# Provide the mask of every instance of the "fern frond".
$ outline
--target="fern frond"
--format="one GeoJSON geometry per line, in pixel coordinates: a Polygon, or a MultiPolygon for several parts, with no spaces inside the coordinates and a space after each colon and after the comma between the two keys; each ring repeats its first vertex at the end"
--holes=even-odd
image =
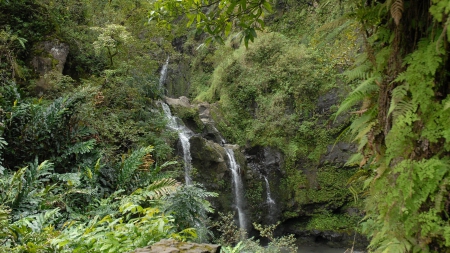
{"type": "Polygon", "coordinates": [[[329,22],[323,25],[316,30],[318,32],[326,31],[327,30],[331,30],[341,26],[345,23],[349,21],[349,19],[347,16],[343,16],[341,17],[336,19],[331,22],[329,22]]]}
{"type": "Polygon", "coordinates": [[[147,146],[149,147],[142,148],[138,150],[135,150],[128,158],[124,158],[120,166],[118,173],[118,188],[122,188],[126,187],[135,172],[143,163],[144,162],[142,158],[146,155],[153,151],[153,147],[151,146],[147,146]]]}
{"type": "Polygon", "coordinates": [[[364,158],[362,154],[360,153],[356,153],[354,154],[349,158],[345,164],[345,166],[355,166],[359,165],[363,158],[364,158]]]}
{"type": "Polygon", "coordinates": [[[88,153],[92,150],[93,150],[96,143],[96,139],[92,139],[84,142],[80,142],[76,143],[67,150],[66,151],[64,155],[65,156],[67,156],[71,154],[83,154],[88,153]]]}
{"type": "Polygon", "coordinates": [[[390,115],[395,109],[398,103],[404,99],[404,98],[407,94],[408,87],[407,84],[403,84],[398,86],[392,90],[392,96],[389,110],[388,111],[388,115],[390,115]]]}
{"type": "Polygon", "coordinates": [[[409,112],[415,112],[417,108],[417,105],[412,102],[414,101],[403,101],[403,100],[398,102],[396,107],[393,113],[394,118],[395,118],[406,115],[409,112]]]}
{"type": "Polygon", "coordinates": [[[369,78],[370,74],[371,74],[370,71],[372,68],[371,63],[368,61],[365,62],[350,70],[345,71],[342,75],[346,76],[349,81],[354,81],[352,80],[360,79],[364,80],[369,78]]]}
{"type": "Polygon", "coordinates": [[[66,182],[68,186],[73,187],[79,186],[81,183],[81,177],[80,173],[65,173],[63,174],[56,174],[56,178],[61,181],[66,182]]]}
{"type": "Polygon", "coordinates": [[[359,117],[353,120],[352,125],[351,123],[350,128],[351,130],[354,135],[358,134],[365,129],[370,125],[372,124],[374,119],[375,119],[376,113],[376,108],[372,108],[369,110],[365,112],[367,113],[365,113],[359,117]]]}
{"type": "Polygon", "coordinates": [[[379,88],[376,82],[378,80],[378,76],[374,76],[370,78],[361,83],[352,93],[348,95],[346,99],[344,100],[336,113],[336,117],[342,113],[343,112],[348,110],[355,105],[360,102],[365,98],[372,95],[372,93],[376,92],[379,88]]]}
{"type": "Polygon", "coordinates": [[[171,194],[175,192],[180,187],[180,183],[175,180],[176,179],[168,178],[164,178],[151,184],[144,189],[140,191],[136,191],[132,194],[138,194],[144,196],[149,199],[152,200],[159,199],[163,197],[171,194]]]}
{"type": "Polygon", "coordinates": [[[395,0],[390,7],[390,9],[391,15],[395,22],[397,26],[399,25],[400,21],[401,17],[402,19],[402,14],[404,10],[403,5],[403,0],[395,0]]]}

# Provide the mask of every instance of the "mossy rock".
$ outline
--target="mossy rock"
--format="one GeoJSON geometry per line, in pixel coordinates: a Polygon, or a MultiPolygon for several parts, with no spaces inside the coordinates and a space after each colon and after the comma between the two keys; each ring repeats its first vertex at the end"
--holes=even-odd
{"type": "Polygon", "coordinates": [[[175,115],[181,119],[189,129],[196,133],[200,133],[204,130],[205,126],[204,124],[200,119],[197,109],[193,107],[187,107],[179,105],[171,105],[171,109],[174,115],[175,115]]]}

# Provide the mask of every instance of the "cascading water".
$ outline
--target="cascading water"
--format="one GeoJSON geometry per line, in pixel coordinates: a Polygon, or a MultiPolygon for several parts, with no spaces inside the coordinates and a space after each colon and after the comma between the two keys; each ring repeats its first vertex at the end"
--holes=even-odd
{"type": "MultiPolygon", "coordinates": [[[[169,107],[165,102],[161,102],[162,107],[165,114],[168,120],[168,127],[173,130],[178,132],[179,138],[182,145],[185,175],[185,185],[191,185],[192,181],[190,177],[190,172],[192,167],[191,163],[192,159],[190,152],[190,146],[189,139],[195,134],[185,126],[181,119],[172,115],[169,107]]],[[[159,88],[161,91],[164,87],[164,84],[167,77],[167,70],[169,62],[169,57],[168,57],[160,72],[159,88]]]]}
{"type": "Polygon", "coordinates": [[[272,199],[271,195],[270,186],[268,180],[266,176],[264,176],[264,178],[266,185],[266,201],[269,206],[274,205],[275,205],[275,201],[272,199]]]}
{"type": "Polygon", "coordinates": [[[185,126],[181,119],[175,116],[172,116],[169,106],[165,103],[161,103],[164,112],[169,121],[167,126],[173,130],[178,132],[179,138],[182,145],[185,174],[185,181],[186,185],[191,185],[192,181],[190,177],[190,173],[192,165],[191,164],[192,158],[190,152],[190,144],[189,140],[194,134],[190,129],[185,126]]]}
{"type": "Polygon", "coordinates": [[[224,147],[228,157],[230,169],[232,173],[232,178],[233,190],[234,194],[235,208],[237,209],[239,224],[239,228],[246,230],[247,226],[247,220],[245,216],[244,209],[244,201],[243,196],[244,198],[243,184],[240,175],[240,168],[235,159],[234,153],[232,149],[228,147],[224,147]]]}
{"type": "Polygon", "coordinates": [[[276,214],[277,212],[276,202],[274,200],[271,195],[270,185],[267,177],[265,176],[263,176],[265,181],[266,189],[266,203],[268,207],[267,220],[268,223],[275,223],[277,220],[276,214]]]}
{"type": "Polygon", "coordinates": [[[163,90],[164,88],[164,84],[167,77],[167,71],[170,57],[167,57],[167,58],[164,65],[163,66],[160,72],[159,87],[160,90],[163,90]]]}

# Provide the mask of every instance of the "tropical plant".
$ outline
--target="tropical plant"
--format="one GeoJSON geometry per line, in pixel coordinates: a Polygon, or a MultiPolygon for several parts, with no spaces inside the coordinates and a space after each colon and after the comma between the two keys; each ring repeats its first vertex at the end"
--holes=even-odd
{"type": "Polygon", "coordinates": [[[110,212],[103,216],[98,214],[88,221],[84,222],[71,221],[66,223],[65,228],[60,236],[51,242],[56,246],[63,252],[126,252],[136,248],[146,246],[165,238],[174,238],[180,240],[194,239],[196,235],[195,229],[191,228],[187,228],[182,230],[178,229],[172,216],[163,214],[157,206],[161,204],[160,202],[163,197],[175,192],[179,188],[179,184],[173,179],[163,179],[153,183],[144,189],[138,189],[128,196],[124,196],[117,202],[118,193],[104,203],[100,202],[100,206],[107,205],[113,207],[110,212]]]}
{"type": "Polygon", "coordinates": [[[165,204],[162,209],[167,213],[173,216],[178,227],[181,230],[191,227],[195,228],[199,233],[199,241],[206,242],[212,234],[207,228],[209,224],[208,214],[215,212],[208,199],[219,196],[218,194],[204,190],[200,184],[194,184],[192,185],[185,185],[181,187],[174,193],[165,197],[165,204]]]}
{"type": "Polygon", "coordinates": [[[97,39],[93,44],[95,50],[98,55],[105,49],[106,49],[107,56],[109,60],[110,67],[113,67],[113,59],[119,52],[120,47],[124,44],[127,44],[132,39],[131,35],[123,25],[110,24],[105,27],[92,27],[91,29],[100,33],[97,39]]]}
{"type": "Polygon", "coordinates": [[[244,248],[243,242],[241,240],[240,242],[233,247],[234,246],[225,246],[221,247],[221,253],[237,253],[241,252],[244,248]]]}
{"type": "Polygon", "coordinates": [[[349,77],[362,79],[361,83],[347,98],[341,106],[339,112],[361,106],[355,113],[360,116],[354,120],[350,128],[359,146],[358,162],[361,168],[356,179],[364,181],[365,189],[364,193],[368,195],[366,202],[366,217],[362,229],[371,237],[370,249],[375,252],[441,252],[450,247],[448,207],[448,183],[450,163],[448,158],[449,148],[448,127],[449,123],[448,98],[448,54],[444,53],[448,48],[450,38],[448,28],[449,1],[410,1],[396,0],[383,2],[374,1],[365,6],[359,6],[353,16],[360,22],[365,46],[365,55],[361,58],[360,65],[347,73],[349,77]],[[426,24],[421,20],[429,20],[426,24]]]}

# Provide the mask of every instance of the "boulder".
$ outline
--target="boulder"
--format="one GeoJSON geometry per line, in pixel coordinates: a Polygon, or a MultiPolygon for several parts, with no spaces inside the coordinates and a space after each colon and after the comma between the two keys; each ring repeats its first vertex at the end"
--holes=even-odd
{"type": "Polygon", "coordinates": [[[131,252],[138,253],[220,253],[220,245],[212,244],[202,244],[187,242],[183,242],[177,241],[173,239],[164,239],[150,246],[143,248],[137,249],[131,252]]]}
{"type": "Polygon", "coordinates": [[[39,75],[39,78],[36,82],[36,93],[41,96],[42,94],[54,89],[54,80],[59,78],[62,74],[67,57],[69,53],[69,47],[67,44],[59,42],[57,39],[53,41],[48,41],[42,42],[37,45],[34,50],[34,56],[31,62],[35,72],[39,75]]]}
{"type": "Polygon", "coordinates": [[[33,57],[32,61],[32,65],[35,71],[42,76],[53,70],[58,71],[56,72],[62,73],[67,57],[69,53],[69,47],[67,44],[59,42],[57,39],[53,41],[46,41],[41,43],[36,47],[35,51],[37,54],[33,57]]]}
{"type": "Polygon", "coordinates": [[[356,153],[357,149],[355,144],[352,144],[343,142],[339,142],[335,145],[329,145],[327,148],[327,153],[322,157],[320,161],[322,165],[327,164],[329,164],[340,167],[344,165],[348,160],[352,154],[356,153]]]}
{"type": "Polygon", "coordinates": [[[184,96],[180,96],[182,97],[176,98],[165,97],[164,99],[167,104],[173,107],[174,106],[180,106],[190,108],[192,107],[190,103],[188,98],[184,96]]]}

